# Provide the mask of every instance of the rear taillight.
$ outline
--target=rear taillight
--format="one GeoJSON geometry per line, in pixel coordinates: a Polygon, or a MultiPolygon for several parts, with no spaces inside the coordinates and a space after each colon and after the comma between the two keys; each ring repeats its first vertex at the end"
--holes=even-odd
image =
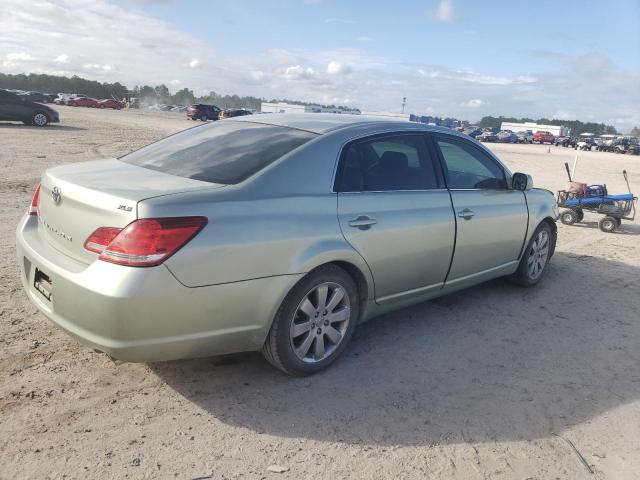
{"type": "Polygon", "coordinates": [[[38,209],[39,205],[39,201],[40,191],[41,187],[40,184],[37,184],[30,206],[28,210],[28,214],[32,216],[38,216],[39,214],[38,209]]]}
{"type": "Polygon", "coordinates": [[[100,254],[99,259],[104,261],[121,265],[143,267],[159,265],[175,253],[207,225],[207,217],[177,217],[173,218],[140,219],[131,223],[122,230],[106,227],[96,230],[85,242],[86,249],[100,254]],[[102,247],[108,239],[108,244],[102,247]]]}
{"type": "Polygon", "coordinates": [[[100,227],[91,234],[84,243],[84,248],[89,251],[96,253],[101,254],[105,249],[122,230],[121,228],[107,227],[100,227]]]}

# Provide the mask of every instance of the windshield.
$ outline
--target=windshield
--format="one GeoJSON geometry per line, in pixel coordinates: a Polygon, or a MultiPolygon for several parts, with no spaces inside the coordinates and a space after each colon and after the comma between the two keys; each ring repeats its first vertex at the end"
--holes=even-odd
{"type": "Polygon", "coordinates": [[[237,184],[303,144],[316,137],[315,133],[279,126],[244,122],[224,121],[190,129],[154,143],[121,158],[124,162],[178,176],[209,182],[223,184],[237,184]]]}

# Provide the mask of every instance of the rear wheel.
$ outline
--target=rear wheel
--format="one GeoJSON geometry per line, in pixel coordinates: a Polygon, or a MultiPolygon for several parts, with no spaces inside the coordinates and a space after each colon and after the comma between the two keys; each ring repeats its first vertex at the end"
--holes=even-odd
{"type": "Polygon", "coordinates": [[[548,223],[544,222],[537,227],[521,259],[517,271],[510,279],[518,284],[525,287],[529,287],[538,283],[541,279],[555,247],[555,237],[548,223]]]}
{"type": "Polygon", "coordinates": [[[203,122],[208,120],[208,119],[207,115],[202,115],[200,118],[201,122],[202,120],[203,122]]]}
{"type": "Polygon", "coordinates": [[[354,332],[359,315],[359,297],[355,282],[344,270],[334,265],[325,265],[312,271],[295,286],[283,301],[275,317],[262,351],[266,359],[277,368],[290,375],[309,375],[325,369],[341,354],[354,332]]]}
{"type": "Polygon", "coordinates": [[[562,211],[560,218],[561,222],[566,225],[572,225],[578,221],[578,215],[575,211],[571,210],[567,210],[563,212],[562,211]]]}
{"type": "Polygon", "coordinates": [[[43,127],[47,125],[49,120],[46,114],[42,112],[35,112],[32,116],[31,122],[33,126],[43,127]]]}
{"type": "Polygon", "coordinates": [[[584,214],[583,210],[576,210],[577,220],[577,222],[582,222],[582,221],[584,218],[584,214]]]}
{"type": "Polygon", "coordinates": [[[604,216],[599,222],[599,227],[601,231],[609,233],[613,232],[619,225],[620,220],[610,216],[604,216]]]}

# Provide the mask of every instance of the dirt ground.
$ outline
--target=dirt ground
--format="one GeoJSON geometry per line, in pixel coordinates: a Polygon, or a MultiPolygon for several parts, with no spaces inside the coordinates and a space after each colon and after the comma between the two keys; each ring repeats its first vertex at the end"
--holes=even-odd
{"type": "MultiPolygon", "coordinates": [[[[165,135],[193,125],[183,115],[59,107],[63,123],[43,129],[15,124],[0,125],[0,478],[269,479],[413,478],[446,479],[640,479],[640,224],[625,222],[617,234],[600,233],[596,216],[587,214],[583,224],[570,227],[560,225],[557,251],[544,281],[534,289],[520,289],[500,280],[379,318],[360,326],[346,355],[325,373],[309,378],[288,378],[272,368],[257,354],[151,364],[117,364],[81,345],[55,327],[29,303],[22,291],[15,253],[14,229],[25,211],[41,172],[50,166],[123,154],[165,135]]],[[[575,150],[537,145],[491,145],[512,170],[532,173],[536,185],[555,190],[565,183],[564,161],[572,161],[575,150]]],[[[621,170],[627,168],[636,194],[640,193],[640,157],[586,152],[581,155],[576,177],[589,183],[606,183],[612,192],[625,193],[621,170]]]]}

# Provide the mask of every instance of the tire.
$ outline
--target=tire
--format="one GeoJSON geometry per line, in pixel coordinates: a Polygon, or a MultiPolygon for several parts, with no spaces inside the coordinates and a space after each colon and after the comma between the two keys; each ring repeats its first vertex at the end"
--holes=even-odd
{"type": "Polygon", "coordinates": [[[604,216],[599,222],[599,229],[604,232],[609,233],[613,232],[618,226],[618,220],[614,217],[608,216],[604,216]]]}
{"type": "Polygon", "coordinates": [[[192,121],[196,121],[198,119],[194,117],[191,118],[192,121]]]}
{"type": "Polygon", "coordinates": [[[45,127],[49,122],[49,120],[47,116],[44,112],[40,111],[35,111],[37,112],[34,112],[31,118],[31,124],[38,127],[45,127]]]}
{"type": "Polygon", "coordinates": [[[509,279],[519,285],[525,287],[530,287],[536,285],[542,278],[555,249],[556,236],[547,222],[543,222],[537,228],[531,238],[522,256],[517,270],[509,279]]]}
{"type": "Polygon", "coordinates": [[[581,223],[584,218],[584,211],[582,210],[576,210],[577,219],[576,221],[581,223]]]}
{"type": "Polygon", "coordinates": [[[329,264],[315,269],[297,283],[286,296],[276,314],[262,350],[263,355],[270,364],[287,374],[301,376],[313,374],[325,369],[338,358],[346,347],[356,327],[359,316],[359,297],[357,287],[351,276],[338,266],[329,264]],[[316,307],[327,306],[324,310],[316,307]],[[331,322],[330,317],[336,318],[331,322]],[[326,300],[322,301],[323,295],[326,300]]]}
{"type": "Polygon", "coordinates": [[[572,225],[578,221],[578,214],[573,210],[564,210],[560,215],[560,219],[563,224],[568,225],[572,225]]]}
{"type": "Polygon", "coordinates": [[[617,228],[619,228],[620,227],[622,223],[622,219],[617,217],[614,217],[617,223],[617,228]]]}
{"type": "Polygon", "coordinates": [[[208,120],[208,119],[207,115],[202,115],[200,118],[201,122],[202,120],[203,122],[208,120]]]}

